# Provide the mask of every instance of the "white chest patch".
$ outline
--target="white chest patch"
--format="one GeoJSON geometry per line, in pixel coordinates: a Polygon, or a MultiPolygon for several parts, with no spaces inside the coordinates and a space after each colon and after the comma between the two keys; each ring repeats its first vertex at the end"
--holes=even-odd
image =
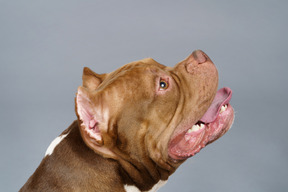
{"type": "Polygon", "coordinates": [[[54,139],[49,146],[46,151],[45,156],[50,155],[52,154],[55,148],[68,134],[69,133],[62,135],[61,135],[54,139]]]}
{"type": "MultiPolygon", "coordinates": [[[[161,187],[167,183],[167,180],[164,181],[160,180],[159,182],[152,187],[153,188],[146,192],[155,192],[161,187]]],[[[130,185],[124,185],[124,190],[125,188],[126,192],[141,192],[136,186],[130,185]]]]}

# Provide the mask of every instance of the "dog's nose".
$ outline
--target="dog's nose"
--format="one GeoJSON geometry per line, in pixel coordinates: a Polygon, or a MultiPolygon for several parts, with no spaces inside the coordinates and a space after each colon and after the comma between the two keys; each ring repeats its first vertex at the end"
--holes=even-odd
{"type": "Polygon", "coordinates": [[[199,50],[194,50],[196,51],[193,51],[192,55],[197,63],[197,64],[201,64],[206,62],[207,61],[207,57],[205,53],[203,51],[199,50]]]}
{"type": "Polygon", "coordinates": [[[196,51],[193,51],[191,55],[190,55],[186,61],[186,66],[185,64],[187,72],[192,73],[193,73],[194,69],[198,67],[201,64],[205,63],[210,60],[209,58],[203,51],[199,50],[194,50],[196,51]]]}

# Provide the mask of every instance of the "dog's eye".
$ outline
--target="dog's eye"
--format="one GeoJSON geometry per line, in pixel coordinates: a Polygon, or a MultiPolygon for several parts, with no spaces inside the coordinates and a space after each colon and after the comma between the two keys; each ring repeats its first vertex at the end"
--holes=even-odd
{"type": "Polygon", "coordinates": [[[159,84],[160,86],[161,91],[162,90],[166,90],[169,86],[167,82],[165,80],[161,79],[159,84]]]}

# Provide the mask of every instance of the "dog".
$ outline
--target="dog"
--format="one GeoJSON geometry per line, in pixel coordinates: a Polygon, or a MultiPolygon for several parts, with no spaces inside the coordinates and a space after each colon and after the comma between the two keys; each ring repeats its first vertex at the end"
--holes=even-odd
{"type": "Polygon", "coordinates": [[[58,137],[54,140],[48,148],[45,156],[37,169],[20,190],[20,192],[30,191],[71,191],[124,192],[157,191],[185,160],[199,152],[202,148],[216,140],[229,130],[234,118],[233,107],[229,104],[232,94],[231,89],[227,87],[217,90],[218,84],[218,72],[210,58],[202,50],[196,50],[184,60],[172,67],[165,66],[149,58],[127,64],[111,73],[103,74],[97,74],[85,66],[83,73],[83,84],[78,88],[75,99],[75,108],[77,119],[58,137]]]}

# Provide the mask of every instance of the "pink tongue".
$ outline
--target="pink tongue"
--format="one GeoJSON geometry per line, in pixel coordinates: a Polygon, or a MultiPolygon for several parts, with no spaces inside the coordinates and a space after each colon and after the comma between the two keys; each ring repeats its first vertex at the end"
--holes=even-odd
{"type": "Polygon", "coordinates": [[[216,95],[211,105],[208,109],[204,115],[200,120],[201,121],[205,123],[210,123],[214,121],[217,117],[219,113],[222,106],[226,104],[228,104],[231,99],[232,95],[232,91],[230,88],[226,87],[223,88],[217,91],[216,95]]]}

